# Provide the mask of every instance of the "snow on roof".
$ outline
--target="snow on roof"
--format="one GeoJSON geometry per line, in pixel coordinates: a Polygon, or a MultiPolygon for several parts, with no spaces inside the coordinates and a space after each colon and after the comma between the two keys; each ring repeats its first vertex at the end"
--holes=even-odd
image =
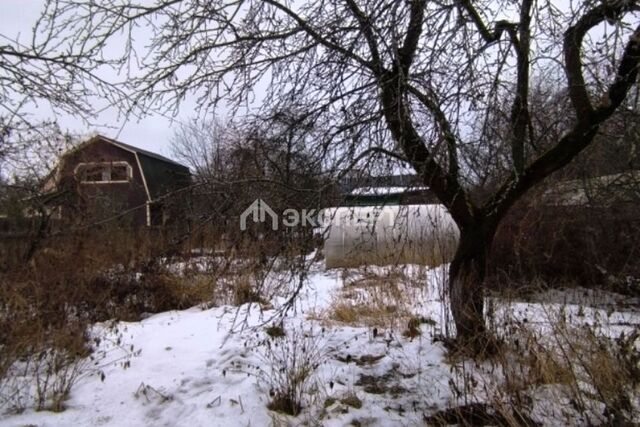
{"type": "Polygon", "coordinates": [[[422,186],[420,187],[361,187],[355,188],[349,193],[352,195],[382,195],[401,194],[409,192],[418,191],[425,191],[430,189],[427,187],[422,186]]]}

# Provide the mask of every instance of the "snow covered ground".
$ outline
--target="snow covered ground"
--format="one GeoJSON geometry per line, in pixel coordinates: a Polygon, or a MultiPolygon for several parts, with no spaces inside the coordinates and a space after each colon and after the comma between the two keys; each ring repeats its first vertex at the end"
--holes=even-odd
{"type": "MultiPolygon", "coordinates": [[[[410,296],[411,312],[425,320],[418,326],[422,335],[411,337],[403,336],[403,325],[396,327],[375,326],[354,321],[348,325],[331,319],[327,314],[337,298],[344,297],[346,282],[359,273],[314,269],[293,310],[289,311],[283,323],[284,338],[269,338],[265,327],[277,324],[270,319],[283,300],[272,301],[273,308],[262,311],[256,303],[235,307],[194,308],[157,314],[138,322],[95,325],[91,335],[96,338],[96,349],[81,378],[71,391],[65,410],[59,413],[28,410],[20,414],[5,414],[0,421],[1,426],[218,426],[319,425],[333,426],[356,425],[387,426],[424,425],[424,415],[454,404],[456,399],[451,365],[447,363],[443,346],[432,338],[442,332],[445,314],[441,298],[445,267],[427,270],[409,266],[407,271],[420,270],[423,286],[410,296]],[[305,361],[313,368],[303,396],[304,409],[296,418],[268,410],[275,379],[294,363],[305,361]],[[296,362],[288,357],[295,352],[300,355],[296,362]]],[[[613,333],[640,323],[640,315],[563,304],[570,315],[588,323],[601,316],[607,316],[617,329],[613,333]]],[[[499,316],[511,316],[543,324],[550,311],[558,307],[535,303],[519,303],[497,312],[499,316]]],[[[359,290],[349,293],[357,305],[359,290]]]]}

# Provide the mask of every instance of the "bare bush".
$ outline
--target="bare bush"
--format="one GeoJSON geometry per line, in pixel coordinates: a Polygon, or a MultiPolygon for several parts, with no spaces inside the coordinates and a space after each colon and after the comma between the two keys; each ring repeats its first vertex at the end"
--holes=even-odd
{"type": "Polygon", "coordinates": [[[160,241],[147,235],[115,230],[93,230],[92,233],[71,233],[47,237],[34,253],[29,263],[15,263],[0,274],[0,404],[3,410],[20,411],[29,407],[59,411],[64,409],[64,402],[76,381],[88,371],[87,360],[93,349],[87,333],[91,323],[113,319],[138,320],[146,313],[186,308],[211,301],[214,296],[214,282],[210,280],[194,280],[171,271],[171,261],[160,256],[163,249],[156,244],[160,241]]]}
{"type": "Polygon", "coordinates": [[[545,282],[549,286],[574,286],[595,287],[630,295],[639,294],[640,288],[633,286],[633,278],[640,277],[639,251],[640,224],[636,214],[638,207],[636,203],[623,203],[595,206],[589,204],[560,206],[547,203],[539,196],[519,205],[508,215],[497,234],[489,261],[490,285],[493,289],[517,286],[524,286],[537,280],[545,282]]]}
{"type": "Polygon", "coordinates": [[[27,408],[33,407],[37,410],[47,410],[58,412],[65,410],[64,403],[75,383],[90,370],[88,363],[78,355],[70,354],[69,350],[53,348],[34,350],[20,360],[16,360],[0,378],[0,409],[12,412],[20,412],[27,408]]]}
{"type": "Polygon", "coordinates": [[[270,402],[267,407],[272,410],[292,415],[298,415],[303,408],[310,403],[311,394],[318,389],[315,371],[329,356],[328,351],[324,348],[321,334],[317,331],[300,326],[285,329],[284,336],[266,338],[259,351],[263,366],[259,368],[258,376],[269,388],[270,402]]]}
{"type": "Polygon", "coordinates": [[[637,351],[639,328],[628,328],[617,337],[604,335],[600,323],[580,325],[569,322],[562,310],[547,309],[544,321],[534,322],[510,318],[499,324],[497,332],[501,343],[500,350],[491,358],[479,364],[458,360],[452,360],[454,376],[450,384],[455,400],[460,405],[435,413],[433,420],[453,419],[460,423],[470,422],[475,417],[511,426],[547,424],[551,421],[569,424],[610,425],[631,425],[640,415],[638,400],[640,396],[640,357],[637,351]]]}

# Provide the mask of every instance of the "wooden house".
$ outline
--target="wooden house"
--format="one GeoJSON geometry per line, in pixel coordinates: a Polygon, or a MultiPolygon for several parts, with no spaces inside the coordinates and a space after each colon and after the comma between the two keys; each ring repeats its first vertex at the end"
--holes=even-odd
{"type": "Polygon", "coordinates": [[[186,215],[188,199],[186,194],[191,182],[191,176],[188,168],[168,158],[103,136],[97,135],[62,155],[57,167],[45,182],[44,187],[47,203],[55,212],[55,216],[63,222],[104,223],[116,223],[127,226],[163,226],[183,221],[186,215]]]}

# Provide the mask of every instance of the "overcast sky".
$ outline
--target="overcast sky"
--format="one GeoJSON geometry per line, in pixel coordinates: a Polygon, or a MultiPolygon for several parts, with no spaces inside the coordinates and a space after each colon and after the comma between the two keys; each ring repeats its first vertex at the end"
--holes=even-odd
{"type": "MultiPolygon", "coordinates": [[[[157,115],[150,116],[140,121],[134,119],[127,121],[120,119],[115,111],[107,111],[100,114],[97,121],[108,126],[88,126],[80,120],[70,116],[55,116],[62,128],[75,133],[79,132],[83,133],[98,132],[126,143],[153,151],[171,157],[169,141],[173,133],[172,128],[178,124],[167,118],[157,115]]],[[[24,42],[30,40],[32,27],[43,6],[43,0],[0,0],[0,33],[12,39],[20,33],[20,40],[24,42]]],[[[187,100],[181,109],[179,116],[172,120],[185,121],[194,116],[193,105],[193,100],[187,100]]],[[[28,110],[38,118],[47,119],[54,117],[52,111],[43,103],[35,109],[28,110]]]]}

